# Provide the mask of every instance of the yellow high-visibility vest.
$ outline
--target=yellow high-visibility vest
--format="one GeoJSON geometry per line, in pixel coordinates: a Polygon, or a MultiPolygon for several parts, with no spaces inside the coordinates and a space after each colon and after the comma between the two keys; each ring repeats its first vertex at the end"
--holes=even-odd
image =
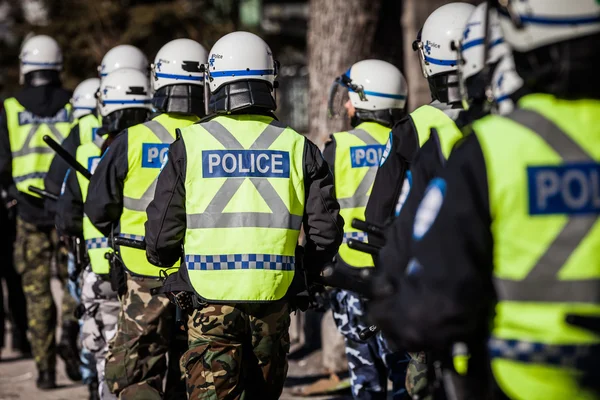
{"type": "Polygon", "coordinates": [[[44,179],[50,167],[52,160],[55,155],[54,151],[43,141],[43,136],[48,135],[60,144],[69,135],[71,126],[71,105],[67,104],[52,117],[40,117],[27,110],[14,97],[4,100],[12,159],[12,168],[13,180],[18,190],[29,195],[39,197],[39,195],[29,191],[28,186],[33,186],[44,189],[44,179]]]}
{"type": "Polygon", "coordinates": [[[201,298],[214,302],[266,302],[279,300],[286,294],[295,273],[295,250],[304,213],[305,196],[303,156],[306,139],[291,129],[267,116],[249,115],[217,116],[209,121],[182,129],[181,135],[186,151],[186,171],[185,182],[187,223],[185,239],[185,260],[191,284],[201,298]]]}
{"type": "Polygon", "coordinates": [[[506,117],[488,116],[474,123],[473,128],[481,146],[486,166],[494,243],[494,282],[498,297],[490,347],[493,375],[503,391],[512,399],[590,399],[597,398],[579,386],[577,369],[591,346],[600,342],[598,335],[568,324],[565,319],[568,314],[600,316],[600,221],[600,101],[592,100],[567,101],[543,94],[533,94],[521,98],[518,109],[506,117]]]}
{"type": "MultiPolygon", "coordinates": [[[[165,113],[158,116],[152,120],[135,126],[128,129],[128,172],[124,182],[123,195],[123,210],[120,220],[120,236],[137,240],[144,240],[145,232],[144,225],[147,219],[146,208],[153,198],[157,180],[161,167],[167,156],[169,145],[176,139],[176,129],[188,126],[198,121],[199,117],[180,114],[169,114],[165,113]]],[[[120,253],[127,270],[135,275],[151,277],[159,277],[161,269],[149,263],[144,250],[121,247],[120,253]]]]}
{"type": "Polygon", "coordinates": [[[348,248],[347,240],[351,239],[367,242],[367,234],[350,226],[354,218],[364,220],[366,207],[373,185],[381,157],[390,134],[390,128],[374,122],[364,122],[351,131],[333,134],[336,145],[334,168],[336,196],[340,205],[340,213],[346,222],[344,228],[344,240],[339,249],[338,257],[349,266],[360,268],[374,266],[372,255],[348,248]]]}

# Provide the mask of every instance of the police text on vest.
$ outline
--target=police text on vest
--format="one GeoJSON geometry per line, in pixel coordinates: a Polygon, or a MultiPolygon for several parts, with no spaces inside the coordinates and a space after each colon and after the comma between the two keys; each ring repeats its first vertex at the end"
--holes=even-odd
{"type": "Polygon", "coordinates": [[[143,143],[142,148],[142,168],[158,168],[160,169],[163,163],[167,156],[170,144],[166,143],[143,143]]]}
{"type": "Polygon", "coordinates": [[[549,214],[600,214],[600,164],[594,163],[574,163],[558,166],[527,167],[529,199],[529,211],[530,215],[549,214]]]}
{"type": "Polygon", "coordinates": [[[290,165],[289,152],[273,150],[206,150],[202,152],[202,173],[204,178],[254,177],[265,178],[289,178],[290,172],[290,165]]]}
{"type": "Polygon", "coordinates": [[[351,158],[351,164],[352,168],[364,167],[368,167],[379,166],[379,161],[384,151],[385,145],[381,145],[377,144],[377,145],[356,146],[350,148],[351,158]]]}

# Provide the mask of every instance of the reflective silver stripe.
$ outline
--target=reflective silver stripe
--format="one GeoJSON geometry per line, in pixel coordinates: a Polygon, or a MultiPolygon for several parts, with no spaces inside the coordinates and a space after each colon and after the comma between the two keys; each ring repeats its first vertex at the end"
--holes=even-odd
{"type": "MultiPolygon", "coordinates": [[[[598,220],[596,215],[571,215],[562,230],[556,237],[526,277],[520,281],[495,277],[495,287],[501,300],[540,302],[569,302],[600,303],[600,279],[570,280],[558,280],[559,272],[574,251],[591,230],[598,220]]],[[[570,162],[595,161],[592,157],[557,126],[553,122],[536,112],[529,110],[519,109],[512,113],[509,118],[533,131],[545,141],[565,161],[570,162]]]]}
{"type": "MultiPolygon", "coordinates": [[[[134,211],[145,212],[148,206],[153,199],[157,183],[157,179],[155,179],[139,199],[124,196],[123,203],[124,208],[134,211]]],[[[163,143],[169,144],[174,141],[173,137],[165,127],[156,121],[149,121],[143,124],[163,143]]]]}
{"type": "MultiPolygon", "coordinates": [[[[291,214],[287,207],[272,185],[267,179],[255,178],[248,178],[255,187],[271,211],[270,213],[252,212],[222,213],[225,207],[241,186],[245,179],[233,178],[227,178],[208,205],[204,213],[188,214],[186,220],[188,229],[227,228],[250,227],[277,228],[299,230],[303,216],[291,214]]],[[[212,120],[201,125],[228,150],[245,150],[233,134],[217,121],[212,120]]],[[[256,139],[249,149],[268,149],[287,127],[274,119],[256,139]]]]}
{"type": "MultiPolygon", "coordinates": [[[[368,193],[374,182],[378,167],[374,166],[370,167],[363,179],[358,186],[353,196],[352,197],[337,199],[342,209],[365,207],[367,204],[369,198],[368,193]]],[[[362,140],[367,145],[379,145],[381,144],[366,131],[362,129],[356,129],[348,132],[362,140]]]]}
{"type": "MultiPolygon", "coordinates": [[[[49,154],[54,152],[51,148],[47,146],[37,147],[30,147],[31,141],[35,135],[41,125],[42,124],[33,124],[29,131],[24,143],[23,147],[19,150],[12,153],[13,158],[27,155],[32,154],[49,154]]],[[[50,129],[56,140],[60,143],[62,143],[64,139],[63,135],[60,132],[53,124],[45,124],[50,129]]]]}

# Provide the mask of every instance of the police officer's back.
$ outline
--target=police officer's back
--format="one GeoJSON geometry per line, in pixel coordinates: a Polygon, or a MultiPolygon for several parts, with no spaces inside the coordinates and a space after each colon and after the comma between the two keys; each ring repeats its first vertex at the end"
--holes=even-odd
{"type": "Polygon", "coordinates": [[[179,274],[196,298],[188,323],[189,350],[182,359],[190,398],[224,398],[245,392],[249,398],[275,399],[280,396],[287,369],[289,313],[286,296],[301,261],[295,258],[300,227],[304,224],[307,240],[305,266],[316,271],[332,258],[342,240],[343,221],[339,216],[339,206],[333,195],[333,180],[317,146],[276,120],[272,112],[276,107],[273,94],[277,66],[267,44],[255,35],[245,32],[235,32],[220,39],[209,53],[210,117],[181,131],[180,136],[170,147],[168,161],[159,177],[154,199],[147,211],[146,236],[148,260],[163,267],[175,262],[181,257],[181,246],[185,240],[185,253],[179,274]]]}
{"type": "Polygon", "coordinates": [[[598,205],[593,194],[598,183],[599,147],[600,84],[595,67],[599,61],[595,49],[600,39],[600,6],[594,1],[571,3],[530,0],[509,3],[510,7],[500,9],[500,20],[506,39],[514,49],[517,71],[532,92],[519,100],[517,109],[507,116],[488,116],[473,123],[473,133],[453,153],[440,177],[433,180],[418,210],[413,231],[413,273],[401,281],[399,306],[411,307],[412,315],[398,315],[398,323],[411,327],[411,332],[400,329],[403,343],[424,346],[446,346],[456,340],[466,340],[489,335],[488,347],[494,379],[504,396],[516,399],[597,398],[579,386],[577,379],[584,358],[600,340],[597,335],[566,323],[568,314],[600,316],[600,266],[596,253],[600,243],[598,231],[598,205]]]}

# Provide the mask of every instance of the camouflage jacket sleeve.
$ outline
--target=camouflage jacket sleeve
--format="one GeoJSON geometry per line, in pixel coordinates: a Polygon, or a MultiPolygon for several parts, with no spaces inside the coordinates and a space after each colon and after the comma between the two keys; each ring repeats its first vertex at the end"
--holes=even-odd
{"type": "Polygon", "coordinates": [[[315,271],[320,271],[324,265],[332,260],[343,240],[343,233],[344,221],[340,214],[340,207],[335,195],[333,177],[327,164],[316,145],[306,139],[305,144],[304,155],[305,203],[305,214],[303,223],[307,241],[305,255],[305,263],[306,267],[315,271]]]}
{"type": "Polygon", "coordinates": [[[180,258],[182,245],[185,236],[186,226],[185,191],[185,176],[186,166],[184,141],[178,139],[169,147],[168,160],[159,175],[155,192],[154,198],[147,208],[147,219],[145,226],[146,250],[148,261],[156,266],[170,267],[180,258]]]}

